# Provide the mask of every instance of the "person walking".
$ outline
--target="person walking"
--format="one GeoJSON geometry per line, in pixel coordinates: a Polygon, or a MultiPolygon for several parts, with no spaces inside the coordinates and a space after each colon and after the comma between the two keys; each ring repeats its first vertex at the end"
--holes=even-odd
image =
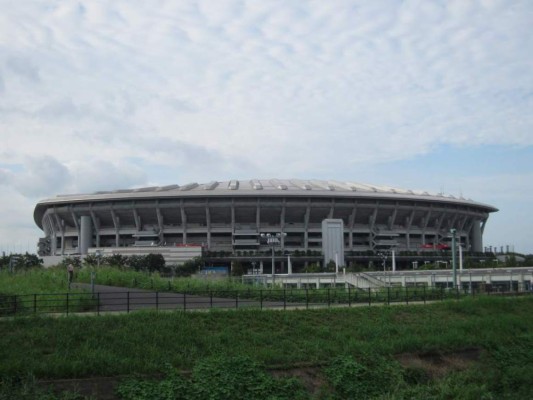
{"type": "Polygon", "coordinates": [[[67,268],[68,274],[68,278],[69,286],[71,282],[72,283],[74,275],[74,267],[71,262],[67,268]]]}

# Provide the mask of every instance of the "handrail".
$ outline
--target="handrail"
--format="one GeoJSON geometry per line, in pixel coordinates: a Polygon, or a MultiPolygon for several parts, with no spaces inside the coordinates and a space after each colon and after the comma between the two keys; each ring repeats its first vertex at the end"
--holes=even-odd
{"type": "Polygon", "coordinates": [[[313,307],[332,307],[338,305],[352,306],[357,304],[361,305],[422,302],[452,299],[469,296],[476,296],[484,293],[488,295],[533,295],[531,291],[493,292],[483,292],[476,290],[421,287],[389,287],[373,288],[362,274],[350,274],[346,282],[351,280],[356,288],[316,288],[294,289],[288,288],[274,289],[270,288],[247,290],[217,289],[201,290],[191,290],[182,292],[162,291],[143,291],[126,289],[122,291],[87,293],[52,293],[17,295],[0,295],[0,317],[5,316],[40,314],[55,314],[92,313],[99,315],[104,312],[120,312],[127,313],[143,309],[164,310],[181,310],[186,311],[197,310],[251,308],[264,309],[270,308],[287,309],[305,309],[313,307]],[[367,281],[368,287],[362,287],[361,281],[367,281]]]}

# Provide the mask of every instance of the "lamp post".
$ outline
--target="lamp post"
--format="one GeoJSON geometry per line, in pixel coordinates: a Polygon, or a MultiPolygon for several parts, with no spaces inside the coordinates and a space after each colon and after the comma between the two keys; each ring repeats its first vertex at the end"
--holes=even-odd
{"type": "Polygon", "coordinates": [[[456,229],[452,228],[450,232],[452,236],[452,259],[453,277],[452,288],[456,289],[457,283],[457,278],[456,257],[456,229]]]}
{"type": "MultiPolygon", "coordinates": [[[[91,272],[91,288],[92,296],[94,299],[95,289],[95,275],[94,266],[93,269],[91,272]]],[[[95,251],[95,255],[97,259],[97,266],[99,270],[100,265],[100,261],[102,254],[102,250],[98,249],[95,251]]]]}
{"type": "Polygon", "coordinates": [[[275,247],[281,245],[281,241],[280,240],[281,238],[286,236],[286,233],[282,232],[278,233],[261,233],[260,237],[261,236],[271,248],[272,256],[272,284],[274,284],[275,276],[275,247]]]}
{"type": "Polygon", "coordinates": [[[384,275],[385,275],[386,271],[386,265],[387,253],[383,252],[378,252],[377,255],[382,259],[382,263],[384,275]]]}

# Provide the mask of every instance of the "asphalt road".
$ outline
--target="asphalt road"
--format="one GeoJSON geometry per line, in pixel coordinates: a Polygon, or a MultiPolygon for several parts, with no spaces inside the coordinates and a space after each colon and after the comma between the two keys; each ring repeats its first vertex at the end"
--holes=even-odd
{"type": "MultiPolygon", "coordinates": [[[[178,309],[185,310],[255,308],[292,308],[305,306],[305,304],[295,303],[286,303],[278,301],[265,301],[261,302],[257,300],[227,298],[207,296],[201,296],[181,293],[165,292],[157,292],[140,289],[101,285],[95,285],[95,292],[100,304],[99,311],[104,312],[124,312],[145,309],[156,309],[167,310],[178,309]]],[[[72,287],[91,291],[91,285],[83,283],[74,283],[72,287]]]]}

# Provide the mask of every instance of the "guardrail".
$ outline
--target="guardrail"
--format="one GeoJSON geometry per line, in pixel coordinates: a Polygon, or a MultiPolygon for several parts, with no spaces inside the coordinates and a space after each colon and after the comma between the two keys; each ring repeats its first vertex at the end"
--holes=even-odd
{"type": "Polygon", "coordinates": [[[55,314],[92,313],[97,315],[101,313],[120,312],[127,313],[143,309],[197,311],[213,309],[242,309],[246,308],[265,309],[303,309],[329,307],[403,303],[403,304],[431,302],[462,298],[467,296],[492,295],[528,295],[532,292],[481,292],[458,289],[431,288],[424,287],[388,287],[378,291],[370,289],[366,290],[351,288],[291,289],[214,290],[194,290],[180,293],[168,292],[154,292],[138,290],[128,290],[112,292],[80,293],[59,293],[0,296],[0,316],[9,316],[39,314],[55,314]]]}

